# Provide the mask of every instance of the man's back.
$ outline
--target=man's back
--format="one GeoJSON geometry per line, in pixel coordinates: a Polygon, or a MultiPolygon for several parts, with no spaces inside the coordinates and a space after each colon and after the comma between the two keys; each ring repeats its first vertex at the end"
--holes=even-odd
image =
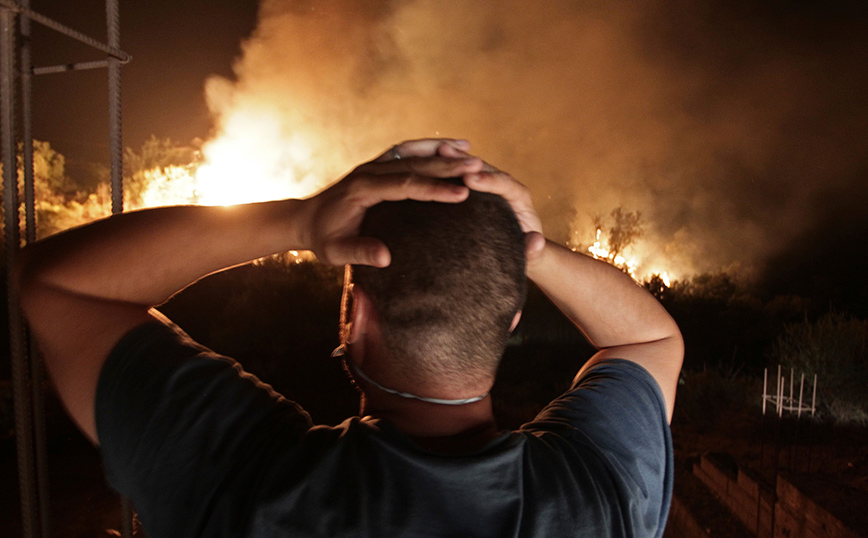
{"type": "Polygon", "coordinates": [[[312,427],[304,411],[245,374],[233,362],[212,355],[166,326],[153,324],[133,331],[108,360],[98,391],[97,417],[108,477],[116,488],[135,496],[142,521],[155,536],[558,536],[661,535],[671,493],[671,446],[662,398],[652,378],[640,367],[628,361],[609,361],[584,374],[572,390],[543,410],[537,419],[515,432],[504,432],[481,449],[463,455],[445,455],[422,449],[385,420],[352,418],[336,427],[312,427]],[[141,383],[144,370],[153,384],[141,383]]]}

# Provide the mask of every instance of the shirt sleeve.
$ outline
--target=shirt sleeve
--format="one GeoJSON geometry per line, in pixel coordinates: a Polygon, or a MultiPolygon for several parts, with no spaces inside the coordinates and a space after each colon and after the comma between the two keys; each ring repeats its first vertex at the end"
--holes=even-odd
{"type": "Polygon", "coordinates": [[[276,438],[300,437],[310,428],[310,418],[299,406],[283,398],[255,377],[243,371],[235,361],[216,354],[197,344],[176,327],[157,322],[141,326],[124,337],[111,353],[101,372],[96,399],[97,431],[108,481],[117,490],[131,499],[150,536],[199,536],[207,528],[222,527],[227,535],[241,535],[246,522],[242,504],[250,501],[272,441],[276,438]],[[232,521],[218,521],[224,516],[219,507],[222,502],[234,502],[236,506],[232,521]]]}
{"type": "Polygon", "coordinates": [[[612,491],[605,492],[612,517],[622,521],[628,536],[662,536],[671,501],[673,480],[673,456],[671,436],[662,393],[652,376],[641,366],[631,361],[615,359],[602,362],[582,374],[567,393],[547,406],[532,423],[522,429],[538,436],[553,436],[570,447],[572,453],[582,459],[581,468],[599,476],[604,491],[613,483],[612,491]]]}

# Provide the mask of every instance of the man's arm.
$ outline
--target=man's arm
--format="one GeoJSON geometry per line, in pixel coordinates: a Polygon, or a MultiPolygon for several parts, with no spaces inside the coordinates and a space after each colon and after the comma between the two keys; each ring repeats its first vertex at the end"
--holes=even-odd
{"type": "Polygon", "coordinates": [[[683,357],[683,343],[679,329],[671,317],[657,300],[620,270],[606,263],[572,251],[544,239],[539,218],[533,208],[529,192],[525,187],[506,174],[487,167],[484,173],[467,175],[465,182],[472,189],[498,193],[508,200],[516,213],[526,237],[528,260],[528,275],[582,332],[599,351],[584,366],[583,371],[605,359],[618,358],[636,362],[650,372],[662,390],[667,410],[667,418],[671,420],[678,379],[683,357]]]}
{"type": "Polygon", "coordinates": [[[390,262],[388,250],[378,241],[358,236],[358,227],[367,208],[385,200],[410,199],[458,202],[467,197],[467,189],[429,178],[453,177],[480,170],[482,163],[477,159],[442,156],[444,146],[466,149],[465,143],[448,140],[409,141],[396,147],[401,159],[389,159],[388,154],[358,167],[339,183],[306,200],[286,200],[229,207],[183,206],[151,209],[117,215],[37,242],[23,250],[17,272],[24,312],[59,393],[69,413],[88,437],[97,442],[94,411],[96,386],[103,363],[120,338],[135,327],[153,319],[148,311],[191,283],[208,274],[271,254],[293,250],[313,250],[322,261],[333,264],[358,263],[383,266],[390,262]]]}

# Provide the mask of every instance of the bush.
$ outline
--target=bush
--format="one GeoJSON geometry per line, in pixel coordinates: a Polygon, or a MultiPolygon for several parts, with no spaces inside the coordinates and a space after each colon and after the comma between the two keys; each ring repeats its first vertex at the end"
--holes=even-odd
{"type": "Polygon", "coordinates": [[[832,312],[813,322],[807,320],[786,325],[774,346],[773,358],[786,368],[791,368],[798,372],[803,372],[808,380],[818,375],[817,392],[818,407],[822,414],[838,424],[868,425],[868,326],[868,322],[832,312]]]}
{"type": "Polygon", "coordinates": [[[775,319],[768,316],[761,301],[750,292],[746,284],[736,275],[724,272],[710,274],[701,274],[682,281],[675,281],[670,288],[661,289],[658,282],[651,280],[645,286],[658,297],[680,327],[685,341],[685,369],[694,372],[709,368],[743,369],[744,373],[755,375],[762,372],[769,346],[778,332],[775,319]]]}
{"type": "Polygon", "coordinates": [[[719,366],[692,372],[683,371],[678,385],[673,421],[673,425],[681,427],[689,427],[700,433],[708,433],[720,430],[722,422],[732,422],[734,418],[753,411],[754,402],[758,402],[759,384],[738,370],[719,366]]]}

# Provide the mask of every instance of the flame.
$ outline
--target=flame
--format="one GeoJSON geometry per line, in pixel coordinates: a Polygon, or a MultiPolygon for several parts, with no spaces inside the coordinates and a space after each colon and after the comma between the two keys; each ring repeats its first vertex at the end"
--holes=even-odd
{"type": "MultiPolygon", "coordinates": [[[[270,144],[263,144],[258,137],[248,134],[244,136],[223,136],[207,144],[203,151],[206,155],[205,161],[199,165],[171,166],[145,171],[147,186],[142,195],[142,207],[184,204],[215,205],[230,205],[292,197],[301,198],[321,188],[321,181],[311,173],[313,155],[309,144],[299,135],[270,144]]],[[[628,256],[611,254],[607,241],[602,238],[602,228],[597,228],[594,242],[586,250],[593,258],[606,261],[623,270],[639,283],[657,276],[668,289],[674,279],[671,269],[656,268],[640,272],[643,256],[635,254],[628,256]]],[[[290,252],[286,257],[287,262],[298,263],[309,259],[309,253],[290,252]]],[[[634,244],[630,251],[638,250],[634,244]]]]}
{"type": "MultiPolygon", "coordinates": [[[[302,198],[316,192],[326,184],[315,172],[317,141],[311,131],[286,133],[282,122],[273,114],[267,115],[250,108],[241,108],[232,112],[224,123],[222,134],[202,147],[201,162],[180,166],[159,167],[144,172],[147,185],[141,196],[141,207],[187,204],[210,205],[230,205],[286,198],[302,198]]],[[[671,268],[639,271],[643,261],[659,259],[654,256],[641,256],[642,245],[630,245],[630,256],[612,253],[607,241],[603,237],[603,229],[597,227],[593,244],[587,247],[587,252],[596,259],[604,260],[623,270],[639,283],[657,276],[666,287],[670,287],[673,279],[671,268]]],[[[295,264],[307,259],[307,253],[289,253],[286,260],[295,264]]]]}
{"type": "Polygon", "coordinates": [[[322,180],[313,174],[313,147],[308,138],[296,132],[289,134],[282,132],[282,124],[276,117],[244,111],[235,111],[228,120],[222,136],[206,144],[203,148],[204,162],[199,166],[196,175],[199,203],[206,205],[228,205],[286,198],[298,198],[306,196],[318,190],[323,184],[322,180]]]}
{"type": "Polygon", "coordinates": [[[296,133],[281,133],[281,124],[277,118],[238,110],[230,117],[222,135],[205,144],[202,149],[202,162],[183,166],[158,167],[144,172],[147,179],[147,186],[142,195],[142,207],[182,204],[217,205],[230,205],[287,198],[300,198],[310,195],[324,186],[325,182],[314,172],[314,152],[311,137],[296,133]]]}
{"type": "Polygon", "coordinates": [[[171,166],[151,169],[144,172],[147,185],[141,195],[141,207],[152,207],[168,205],[189,204],[197,203],[198,194],[196,188],[196,179],[191,170],[193,166],[171,166]]]}
{"type": "Polygon", "coordinates": [[[595,259],[600,259],[608,261],[614,265],[626,271],[634,280],[638,280],[637,273],[639,262],[636,257],[627,258],[621,254],[615,255],[611,254],[607,247],[603,246],[601,236],[602,232],[602,228],[597,228],[594,243],[587,249],[595,259]]]}
{"type": "Polygon", "coordinates": [[[660,278],[666,287],[671,287],[671,280],[668,272],[664,271],[660,272],[659,271],[657,272],[652,272],[652,274],[657,274],[660,278]]]}
{"type": "MultiPolygon", "coordinates": [[[[643,269],[643,259],[647,259],[636,245],[630,247],[631,251],[639,250],[640,253],[629,256],[611,254],[606,240],[602,239],[602,229],[597,227],[594,242],[586,249],[592,257],[612,264],[624,271],[640,284],[657,276],[664,286],[669,288],[676,279],[671,268],[665,269],[657,267],[647,270],[643,269]]],[[[580,249],[572,247],[573,252],[580,249]]]]}

